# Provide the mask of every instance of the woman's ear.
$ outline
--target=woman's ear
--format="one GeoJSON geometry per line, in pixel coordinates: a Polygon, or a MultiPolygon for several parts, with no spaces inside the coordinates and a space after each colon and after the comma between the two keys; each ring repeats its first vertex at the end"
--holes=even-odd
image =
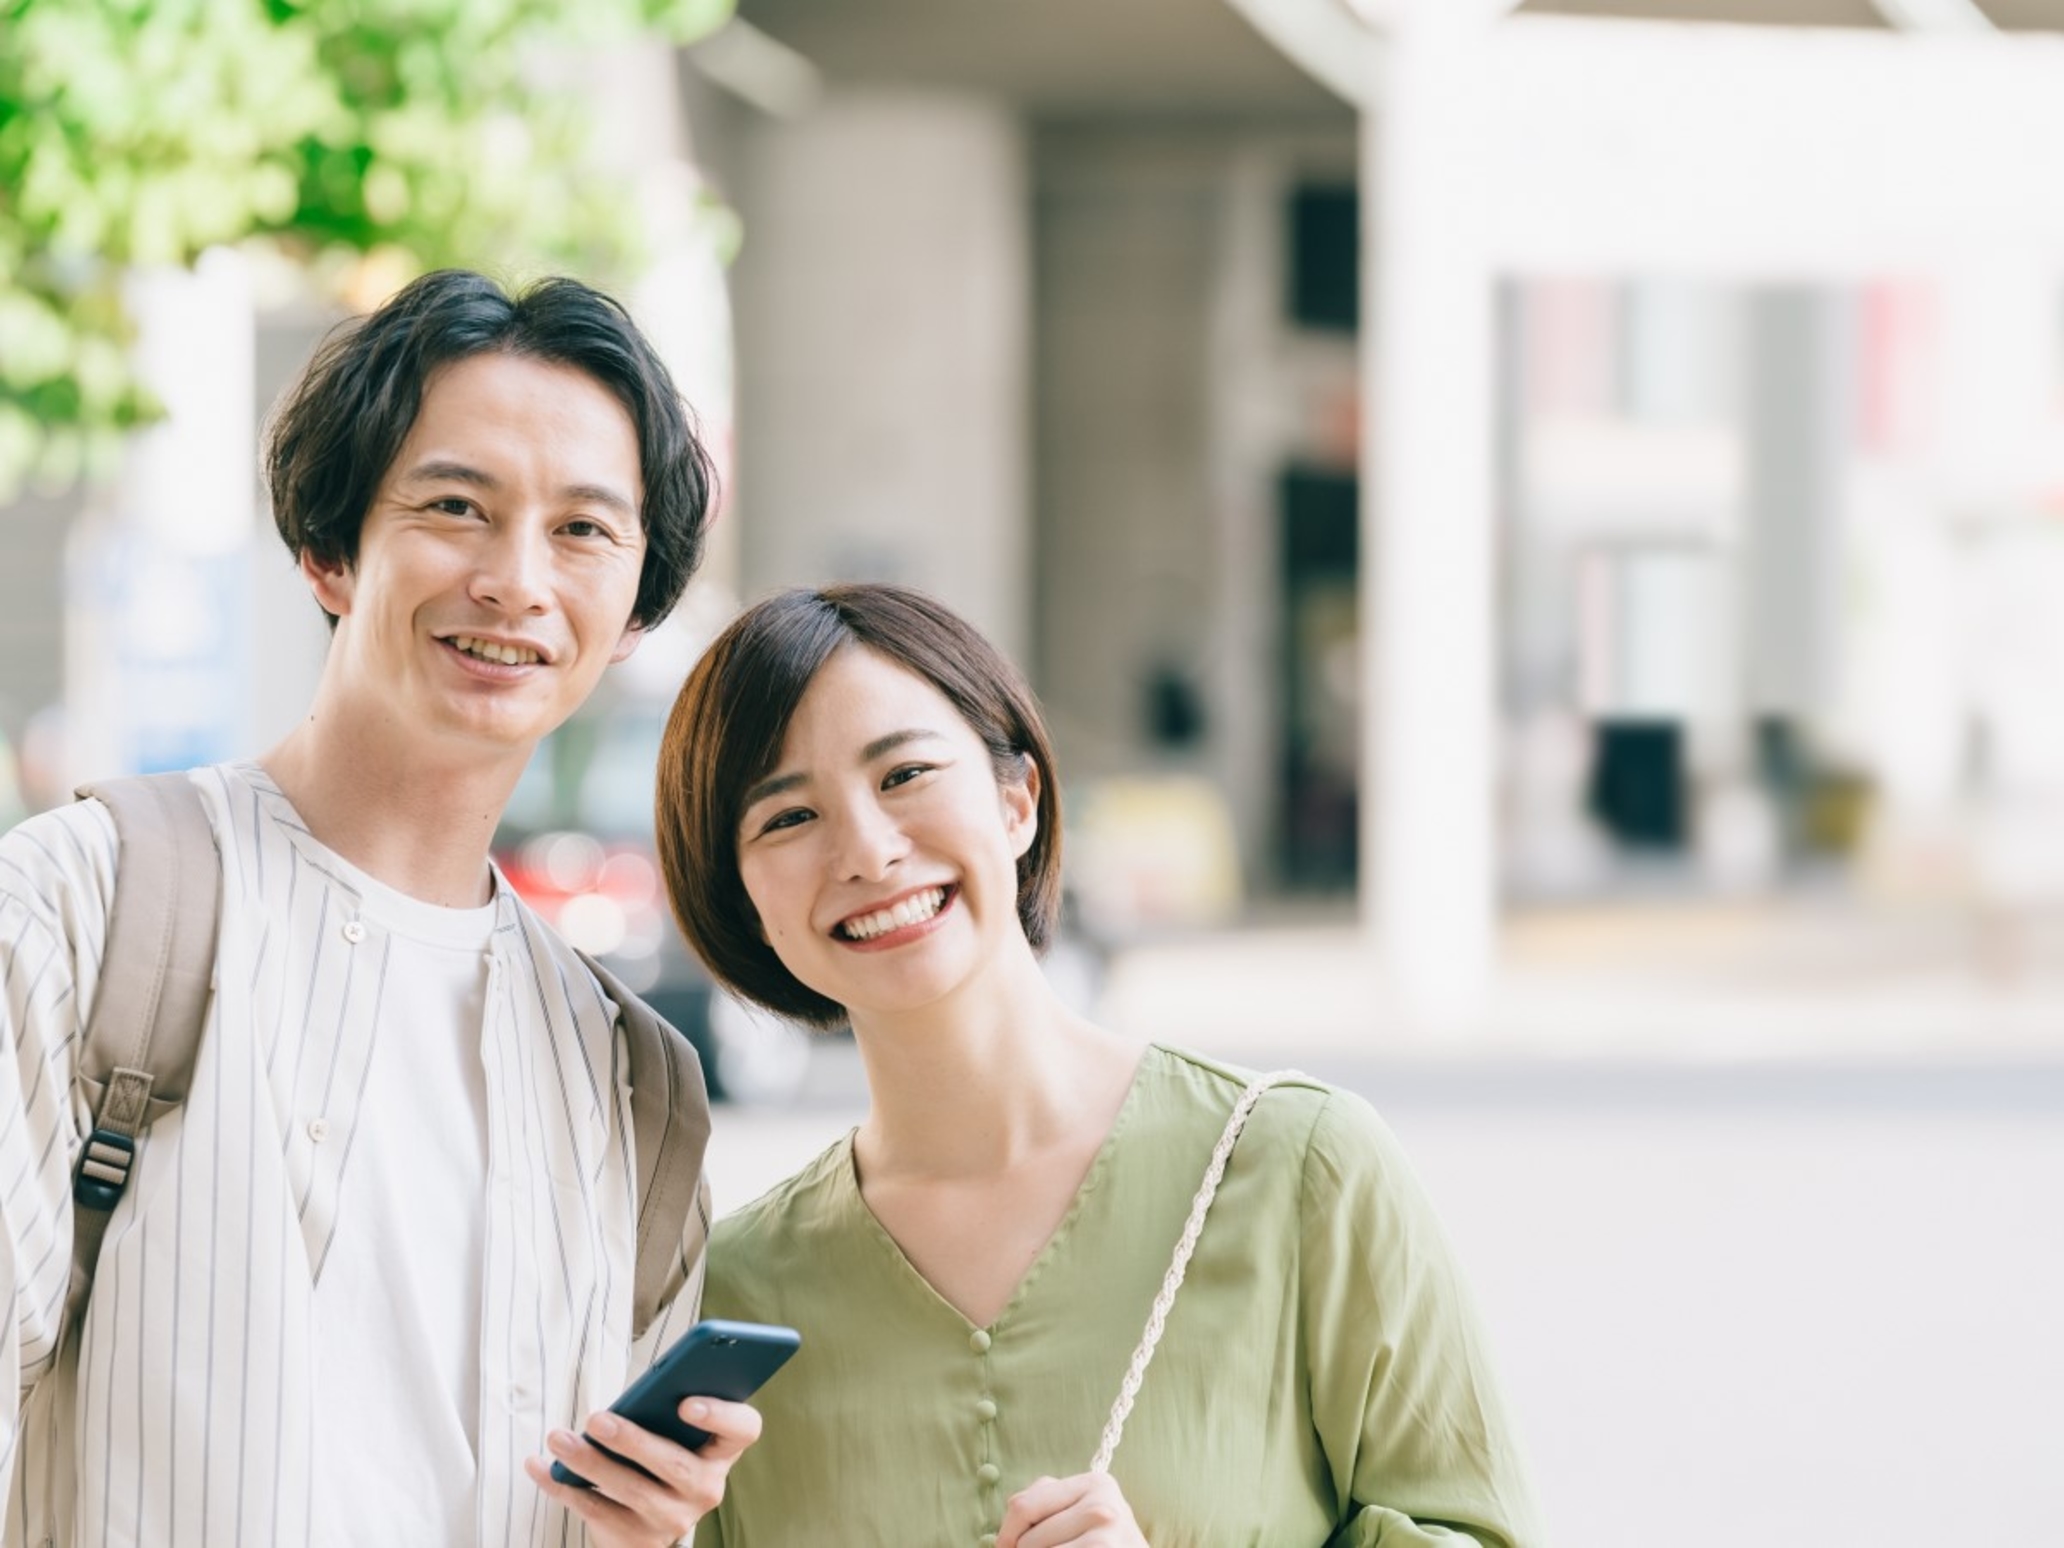
{"type": "Polygon", "coordinates": [[[1020,770],[1017,778],[1001,782],[999,788],[1014,859],[1022,859],[1031,847],[1039,832],[1038,810],[1042,776],[1038,763],[1027,754],[1020,754],[1020,770]]]}

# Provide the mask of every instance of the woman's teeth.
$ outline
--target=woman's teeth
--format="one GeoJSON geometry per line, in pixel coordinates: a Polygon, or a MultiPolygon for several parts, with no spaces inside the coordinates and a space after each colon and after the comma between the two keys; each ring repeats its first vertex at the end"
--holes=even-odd
{"type": "Polygon", "coordinates": [[[862,941],[874,938],[891,930],[905,927],[934,917],[942,907],[947,895],[947,888],[937,887],[914,894],[891,907],[843,921],[838,930],[847,939],[862,941]]]}
{"type": "Polygon", "coordinates": [[[507,645],[467,636],[452,637],[450,642],[457,650],[483,660],[509,665],[537,663],[540,659],[538,652],[524,647],[507,645]]]}

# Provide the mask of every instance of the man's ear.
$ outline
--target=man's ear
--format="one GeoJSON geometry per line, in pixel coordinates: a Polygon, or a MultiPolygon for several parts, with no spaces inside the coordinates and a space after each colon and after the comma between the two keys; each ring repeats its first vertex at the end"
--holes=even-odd
{"type": "Polygon", "coordinates": [[[635,651],[646,634],[643,626],[633,623],[626,626],[609,659],[612,664],[625,660],[635,651]]]}
{"type": "Polygon", "coordinates": [[[341,618],[350,612],[356,573],[349,561],[334,561],[317,558],[310,550],[302,549],[297,562],[299,568],[320,606],[334,618],[341,618]]]}
{"type": "Polygon", "coordinates": [[[1002,782],[999,787],[1008,835],[1011,839],[1013,859],[1022,859],[1031,847],[1039,831],[1038,807],[1042,776],[1039,766],[1029,755],[1021,755],[1021,771],[1018,778],[1002,782]]]}

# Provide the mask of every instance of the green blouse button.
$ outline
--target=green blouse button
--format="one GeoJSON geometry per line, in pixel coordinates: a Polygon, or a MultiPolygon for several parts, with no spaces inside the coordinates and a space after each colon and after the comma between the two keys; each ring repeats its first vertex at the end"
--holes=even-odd
{"type": "Polygon", "coordinates": [[[992,1341],[991,1336],[986,1330],[978,1329],[970,1335],[969,1344],[974,1353],[981,1354],[985,1353],[990,1349],[992,1341]]]}
{"type": "Polygon", "coordinates": [[[996,1403],[992,1399],[982,1398],[976,1405],[975,1411],[978,1419],[984,1423],[992,1422],[996,1418],[998,1411],[996,1403]]]}
{"type": "Polygon", "coordinates": [[[1000,1469],[995,1463],[984,1463],[977,1470],[977,1476],[980,1482],[985,1485],[994,1485],[1000,1480],[1000,1469]]]}

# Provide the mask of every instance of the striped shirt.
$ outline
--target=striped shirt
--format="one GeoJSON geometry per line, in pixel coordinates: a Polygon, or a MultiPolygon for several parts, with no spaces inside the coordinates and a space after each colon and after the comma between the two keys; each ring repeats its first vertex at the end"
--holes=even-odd
{"type": "MultiPolygon", "coordinates": [[[[375,1040],[406,1035],[413,1008],[383,994],[389,932],[336,857],[314,840],[278,788],[253,764],[195,770],[223,856],[224,884],[214,994],[189,1097],[145,1138],[133,1180],[110,1221],[86,1317],[69,1337],[59,1325],[70,1265],[72,1165],[91,1120],[75,1081],[75,1055],[98,985],[117,856],[112,818],[94,801],[33,817],[0,839],[0,1282],[12,1286],[13,1312],[0,1329],[0,1367],[13,1369],[21,1399],[16,1420],[0,1429],[9,1493],[0,1542],[193,1548],[351,1543],[352,1523],[319,1517],[314,1501],[335,1496],[325,1471],[350,1460],[317,1454],[315,1290],[349,1190],[344,1185],[375,1040]]],[[[581,1544],[585,1529],[545,1499],[520,1468],[553,1426],[578,1427],[692,1320],[700,1293],[700,1252],[684,1249],[680,1287],[634,1350],[631,1335],[635,1241],[631,1123],[623,1044],[607,999],[577,958],[504,886],[499,887],[481,1046],[487,1093],[486,1204],[480,1342],[476,1534],[479,1544],[581,1544]]]]}

